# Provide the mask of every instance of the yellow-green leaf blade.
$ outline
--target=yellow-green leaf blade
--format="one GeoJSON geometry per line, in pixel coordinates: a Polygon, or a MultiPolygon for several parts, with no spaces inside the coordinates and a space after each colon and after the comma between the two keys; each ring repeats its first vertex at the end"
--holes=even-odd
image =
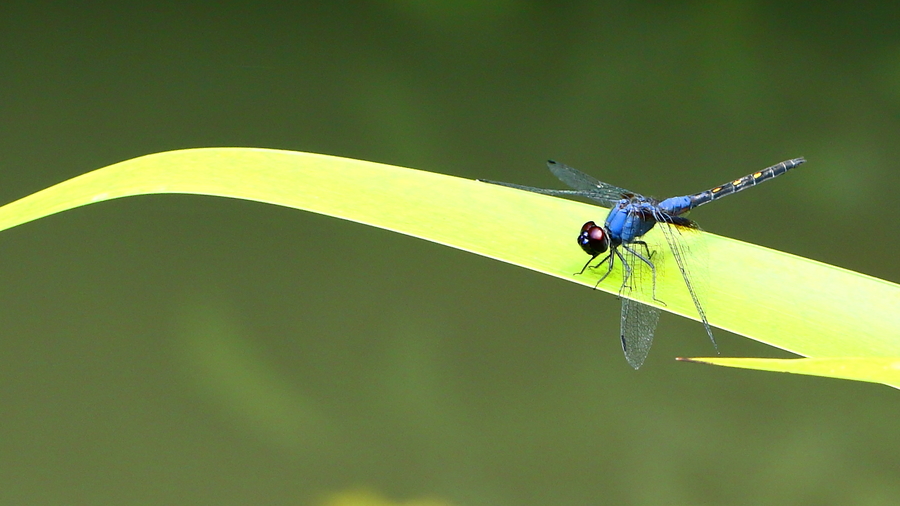
{"type": "MultiPolygon", "coordinates": [[[[80,176],[0,208],[0,230],[71,208],[120,197],[157,193],[180,193],[213,195],[265,202],[333,216],[407,234],[518,265],[563,279],[592,286],[598,274],[574,275],[587,259],[575,243],[577,232],[586,220],[603,221],[608,210],[585,204],[444,175],[374,163],[315,154],[251,148],[203,148],[160,153],[129,160],[80,176]]],[[[708,255],[706,266],[710,286],[702,299],[712,325],[810,357],[899,357],[900,293],[896,284],[802,258],[703,232],[694,238],[708,255]]],[[[656,293],[667,311],[698,319],[691,299],[657,229],[646,235],[647,241],[662,254],[654,259],[660,270],[656,293]]],[[[620,279],[615,273],[599,289],[617,293],[620,279]]],[[[597,329],[597,338],[617,339],[615,329],[597,329]]],[[[645,295],[637,294],[644,302],[657,305],[645,295]]],[[[801,177],[803,170],[798,168],[792,177],[801,177]]],[[[585,296],[597,296],[585,289],[585,296]]]]}
{"type": "Polygon", "coordinates": [[[679,359],[684,361],[728,367],[816,376],[870,382],[889,384],[893,386],[900,386],[900,357],[844,357],[820,358],[782,359],[703,357],[703,358],[679,359]]]}

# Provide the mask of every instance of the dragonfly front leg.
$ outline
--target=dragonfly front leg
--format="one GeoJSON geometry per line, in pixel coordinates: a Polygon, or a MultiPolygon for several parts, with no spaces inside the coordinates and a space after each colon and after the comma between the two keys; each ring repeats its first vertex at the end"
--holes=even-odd
{"type": "Polygon", "coordinates": [[[614,252],[617,256],[621,256],[616,247],[613,247],[605,259],[596,265],[590,268],[595,269],[601,265],[608,260],[608,267],[606,271],[598,280],[595,284],[594,289],[595,291],[601,282],[606,279],[613,269],[614,265],[614,261],[615,257],[613,256],[614,252]]]}
{"type": "MultiPolygon", "coordinates": [[[[598,253],[590,258],[579,272],[572,274],[575,275],[579,275],[583,274],[585,270],[587,270],[590,265],[599,255],[598,253]]],[[[611,251],[596,265],[590,268],[594,269],[598,267],[609,260],[610,260],[611,256],[611,251]]]]}
{"type": "Polygon", "coordinates": [[[600,262],[593,266],[590,265],[599,255],[592,256],[579,272],[572,274],[575,275],[582,275],[587,268],[595,269],[608,262],[607,270],[595,284],[594,289],[596,289],[599,285],[612,271],[614,264],[613,248],[600,262]]]}

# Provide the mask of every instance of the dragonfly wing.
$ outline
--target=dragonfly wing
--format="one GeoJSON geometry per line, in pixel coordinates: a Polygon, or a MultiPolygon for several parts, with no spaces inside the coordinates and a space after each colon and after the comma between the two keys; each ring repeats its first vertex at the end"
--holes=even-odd
{"type": "Polygon", "coordinates": [[[714,337],[704,309],[697,292],[705,289],[705,273],[701,273],[699,277],[690,271],[686,258],[696,256],[700,252],[689,253],[689,248],[685,244],[685,239],[700,239],[696,232],[700,229],[695,223],[682,218],[683,223],[678,225],[663,222],[660,227],[667,242],[699,316],[710,339],[717,351],[717,344],[714,337]]]}
{"type": "Polygon", "coordinates": [[[605,183],[595,178],[569,166],[552,160],[548,162],[548,168],[557,178],[570,187],[585,192],[585,196],[602,204],[607,207],[612,207],[620,200],[629,196],[637,194],[628,190],[605,183]]]}
{"type": "Polygon", "coordinates": [[[622,298],[621,327],[621,341],[626,360],[635,369],[639,369],[645,361],[651,347],[660,312],[657,308],[626,298],[622,298]]]}
{"type": "Polygon", "coordinates": [[[573,190],[565,190],[547,189],[516,184],[482,179],[477,180],[486,183],[518,189],[536,193],[555,196],[576,197],[580,197],[591,198],[591,192],[587,191],[573,190]]]}
{"type": "Polygon", "coordinates": [[[659,317],[659,309],[631,299],[632,294],[655,298],[656,268],[652,261],[652,256],[648,246],[643,243],[628,243],[620,246],[616,251],[622,261],[623,278],[620,290],[622,304],[620,337],[626,359],[631,366],[637,369],[642,365],[650,350],[659,317]]]}

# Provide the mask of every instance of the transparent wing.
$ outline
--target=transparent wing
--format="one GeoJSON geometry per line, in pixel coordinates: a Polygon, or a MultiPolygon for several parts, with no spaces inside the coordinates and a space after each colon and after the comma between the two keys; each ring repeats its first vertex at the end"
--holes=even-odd
{"type": "Polygon", "coordinates": [[[620,337],[626,359],[631,366],[636,369],[640,368],[647,356],[651,347],[660,312],[657,308],[628,298],[634,294],[655,299],[656,268],[652,261],[652,256],[648,246],[641,242],[621,245],[617,252],[623,264],[623,277],[620,293],[622,304],[620,337]]]}
{"type": "Polygon", "coordinates": [[[622,298],[621,327],[621,341],[626,360],[635,369],[639,369],[644,362],[652,345],[654,333],[657,326],[660,312],[657,308],[626,298],[622,298]]]}
{"type": "Polygon", "coordinates": [[[634,192],[602,182],[578,170],[564,164],[550,160],[547,164],[551,172],[564,183],[570,187],[580,191],[577,195],[589,198],[602,204],[606,207],[611,207],[618,201],[633,195],[640,196],[634,192]]]}
{"type": "Polygon", "coordinates": [[[536,193],[557,196],[572,196],[589,197],[588,192],[575,190],[566,190],[546,189],[516,184],[482,179],[477,181],[528,191],[536,193]]]}
{"type": "MultiPolygon", "coordinates": [[[[677,225],[663,222],[659,224],[671,252],[700,318],[716,351],[718,351],[717,344],[714,337],[704,309],[697,294],[701,287],[705,283],[705,279],[697,279],[689,268],[688,259],[697,256],[699,253],[690,253],[685,243],[686,238],[699,238],[696,233],[700,229],[696,224],[681,217],[682,223],[677,225]]],[[[701,264],[700,271],[704,270],[701,264]]]]}
{"type": "Polygon", "coordinates": [[[551,160],[547,162],[550,170],[560,180],[573,189],[565,190],[547,189],[497,181],[481,179],[477,181],[548,195],[568,197],[581,197],[596,201],[606,207],[612,208],[619,200],[633,196],[641,197],[640,195],[625,189],[602,182],[586,174],[566,165],[551,160]]]}

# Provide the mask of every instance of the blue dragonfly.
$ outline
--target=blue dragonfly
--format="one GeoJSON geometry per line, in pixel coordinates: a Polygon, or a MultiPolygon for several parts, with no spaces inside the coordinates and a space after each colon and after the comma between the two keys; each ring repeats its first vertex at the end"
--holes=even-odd
{"type": "Polygon", "coordinates": [[[591,257],[578,274],[583,274],[588,268],[597,269],[606,264],[605,271],[596,283],[595,288],[612,273],[617,258],[622,265],[622,281],[619,292],[622,302],[620,339],[627,362],[635,369],[640,368],[649,352],[659,317],[659,309],[632,299],[632,292],[648,270],[652,283],[651,295],[656,302],[665,305],[655,295],[656,269],[652,259],[654,253],[641,238],[659,224],[699,316],[716,350],[717,345],[686,262],[688,249],[683,242],[683,235],[700,227],[683,215],[696,207],[748,188],[783,174],[805,162],[805,158],[794,158],[696,194],[669,198],[661,201],[600,181],[569,166],[553,161],[548,161],[548,167],[555,176],[572,189],[568,190],[545,189],[509,183],[481,180],[485,182],[553,196],[580,197],[592,200],[611,209],[602,227],[590,220],[584,224],[577,238],[578,245],[591,257]],[[605,254],[596,265],[591,266],[595,259],[605,254]]]}

